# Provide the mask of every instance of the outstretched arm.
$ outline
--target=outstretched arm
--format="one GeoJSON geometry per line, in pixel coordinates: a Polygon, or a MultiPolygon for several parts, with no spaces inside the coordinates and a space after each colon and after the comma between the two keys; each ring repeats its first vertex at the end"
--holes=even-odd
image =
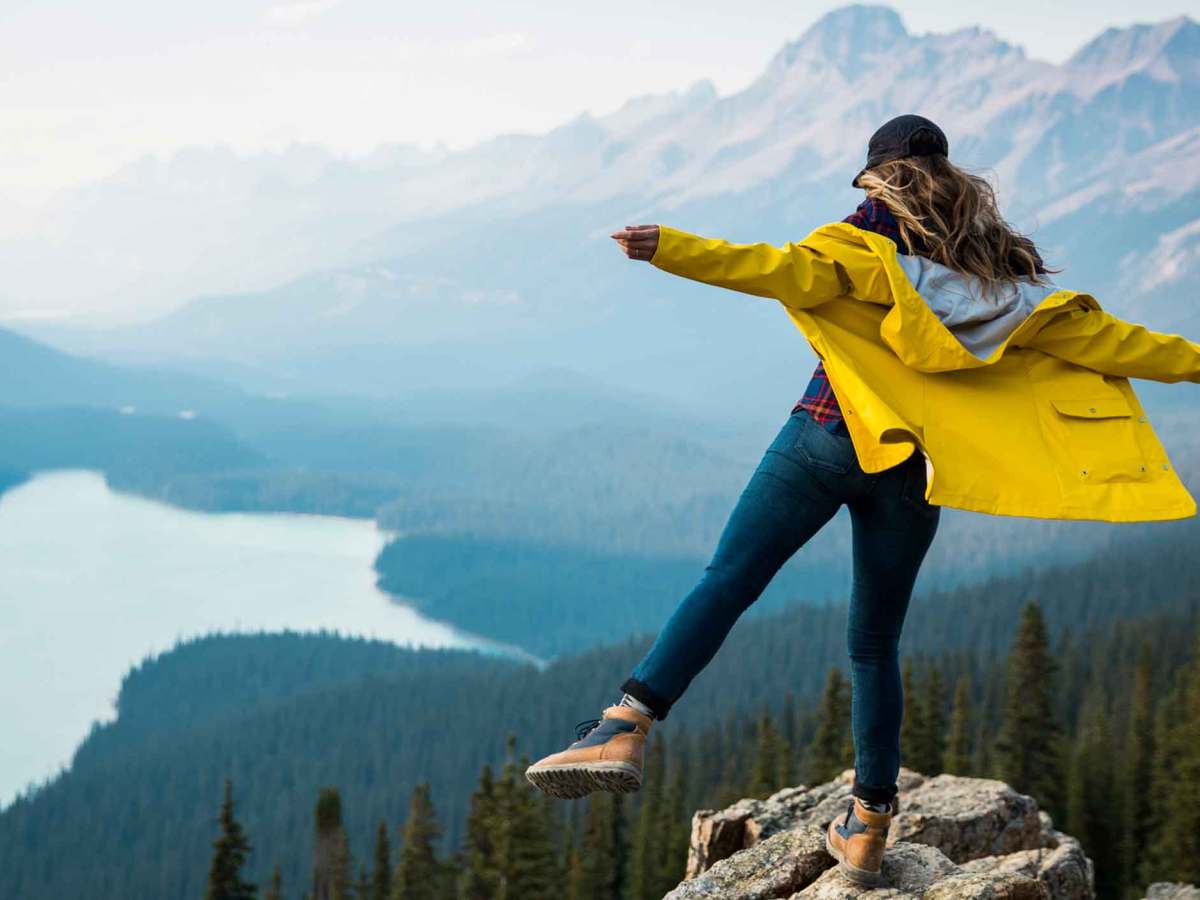
{"type": "Polygon", "coordinates": [[[1030,346],[1065,360],[1105,374],[1171,383],[1182,381],[1200,382],[1200,345],[1176,334],[1154,332],[1139,324],[1125,321],[1099,309],[1087,309],[1056,317],[1035,335],[1030,346]]]}
{"type": "Polygon", "coordinates": [[[758,296],[776,299],[786,306],[798,309],[810,307],[850,292],[851,284],[844,268],[828,255],[801,242],[777,247],[767,243],[733,243],[717,238],[707,238],[665,225],[637,225],[612,234],[630,258],[645,260],[664,271],[704,283],[758,296]]]}

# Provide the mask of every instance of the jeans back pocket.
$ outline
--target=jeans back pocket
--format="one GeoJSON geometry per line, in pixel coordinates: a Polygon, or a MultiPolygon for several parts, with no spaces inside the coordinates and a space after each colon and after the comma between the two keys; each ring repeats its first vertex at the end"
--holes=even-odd
{"type": "Polygon", "coordinates": [[[844,474],[850,471],[856,461],[855,453],[852,442],[848,435],[835,435],[813,419],[806,417],[796,444],[796,449],[806,461],[813,466],[839,474],[844,474]]]}

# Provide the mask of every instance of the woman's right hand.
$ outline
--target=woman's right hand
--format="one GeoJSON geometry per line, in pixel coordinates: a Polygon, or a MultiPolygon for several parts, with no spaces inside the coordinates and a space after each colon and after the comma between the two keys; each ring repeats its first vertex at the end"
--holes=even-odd
{"type": "Polygon", "coordinates": [[[626,226],[625,230],[614,232],[610,236],[618,241],[628,258],[648,261],[652,258],[658,246],[660,229],[657,224],[626,226]]]}

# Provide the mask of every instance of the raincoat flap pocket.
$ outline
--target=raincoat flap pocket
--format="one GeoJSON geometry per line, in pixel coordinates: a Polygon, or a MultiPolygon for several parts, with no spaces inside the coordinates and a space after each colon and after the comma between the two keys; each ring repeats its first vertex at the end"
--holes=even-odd
{"type": "Polygon", "coordinates": [[[1085,418],[1107,418],[1132,416],[1132,411],[1123,395],[1118,394],[1092,398],[1051,398],[1051,402],[1057,411],[1064,415],[1085,418]]]}

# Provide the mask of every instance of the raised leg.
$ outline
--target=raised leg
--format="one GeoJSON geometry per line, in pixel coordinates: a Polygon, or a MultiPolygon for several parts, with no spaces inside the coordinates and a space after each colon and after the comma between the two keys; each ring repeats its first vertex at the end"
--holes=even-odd
{"type": "Polygon", "coordinates": [[[848,439],[812,433],[818,426],[801,413],[790,417],[761,460],[726,523],[713,556],[698,583],[679,603],[643,660],[636,667],[621,689],[648,706],[661,720],[699,672],[710,662],[738,618],[760,595],[783,564],[834,516],[843,501],[838,474],[813,466],[814,453],[843,454],[831,462],[836,468],[853,459],[853,449],[848,439]]]}

